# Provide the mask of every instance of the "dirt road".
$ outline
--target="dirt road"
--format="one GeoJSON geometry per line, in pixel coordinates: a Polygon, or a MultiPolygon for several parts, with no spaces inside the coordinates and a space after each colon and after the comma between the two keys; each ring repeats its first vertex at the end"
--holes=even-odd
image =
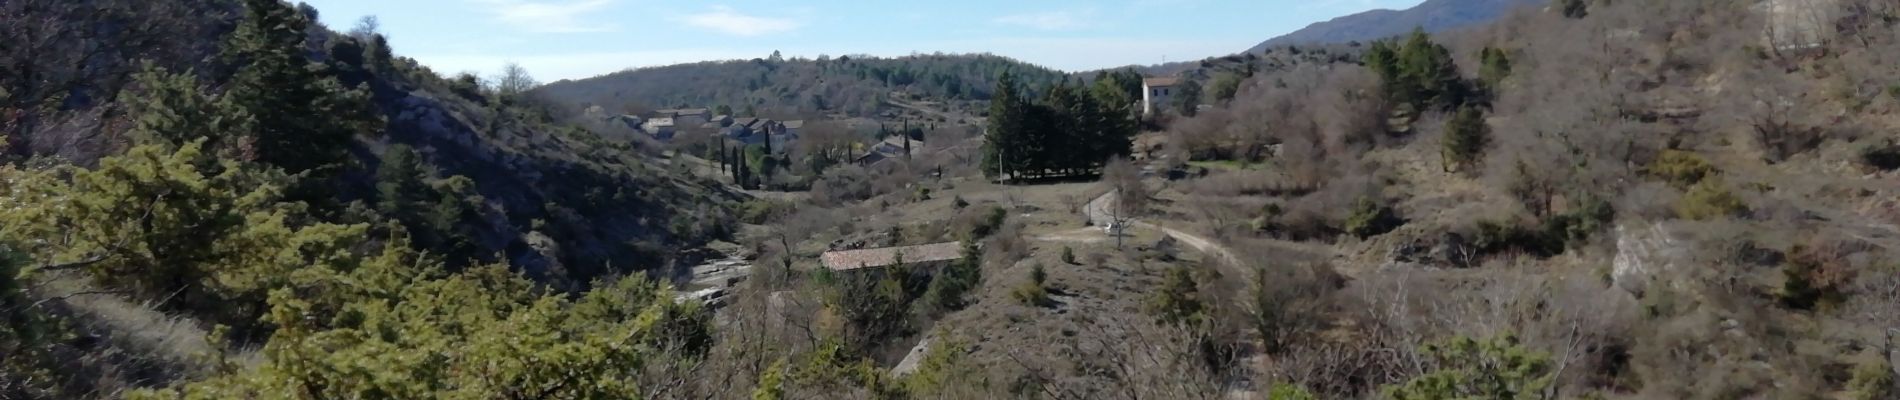
{"type": "MultiPolygon", "coordinates": [[[[1178,230],[1135,220],[1131,217],[1126,217],[1122,220],[1128,225],[1142,228],[1159,230],[1168,236],[1188,245],[1201,252],[1219,256],[1228,265],[1238,268],[1241,264],[1239,258],[1231,251],[1217,242],[1201,236],[1178,230]]],[[[1117,218],[1114,212],[1115,203],[1119,200],[1117,191],[1110,191],[1090,201],[1085,208],[1091,221],[1098,227],[1105,227],[1115,222],[1117,218]]]]}

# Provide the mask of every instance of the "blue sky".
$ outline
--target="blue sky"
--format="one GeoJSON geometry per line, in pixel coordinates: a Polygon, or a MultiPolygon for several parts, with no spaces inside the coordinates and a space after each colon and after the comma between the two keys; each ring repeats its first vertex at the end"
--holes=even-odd
{"type": "Polygon", "coordinates": [[[809,0],[802,1],[728,0],[707,2],[674,0],[303,0],[319,9],[324,23],[345,32],[363,15],[376,15],[398,54],[415,58],[442,73],[469,71],[489,75],[508,62],[518,62],[543,81],[585,78],[630,68],[687,62],[764,57],[777,49],[787,57],[856,54],[891,56],[934,52],[959,53],[988,52],[1068,71],[1196,59],[1239,52],[1269,38],[1321,21],[1370,9],[1411,7],[1422,0],[809,0]]]}

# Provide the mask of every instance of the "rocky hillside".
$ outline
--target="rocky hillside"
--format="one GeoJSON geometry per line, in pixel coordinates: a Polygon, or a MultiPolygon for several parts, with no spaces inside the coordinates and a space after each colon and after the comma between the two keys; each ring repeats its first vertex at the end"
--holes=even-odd
{"type": "Polygon", "coordinates": [[[1417,6],[1404,10],[1373,10],[1313,24],[1298,31],[1269,40],[1254,47],[1248,52],[1260,52],[1272,47],[1373,40],[1399,35],[1420,27],[1431,33],[1482,24],[1496,19],[1516,7],[1544,4],[1547,0],[1429,0],[1417,6]]]}
{"type": "MultiPolygon", "coordinates": [[[[380,126],[348,143],[351,163],[336,179],[338,218],[355,219],[352,209],[373,208],[385,199],[378,192],[378,175],[392,151],[414,152],[429,186],[456,188],[436,205],[455,205],[463,210],[424,230],[418,217],[404,222],[425,246],[462,264],[468,260],[495,261],[500,254],[533,274],[577,283],[615,271],[664,266],[676,248],[693,246],[711,236],[723,213],[716,210],[733,196],[664,169],[640,146],[624,140],[610,140],[581,128],[559,124],[560,114],[531,100],[512,100],[470,80],[441,76],[408,58],[393,56],[381,34],[368,32],[347,35],[314,25],[309,30],[305,56],[323,68],[321,74],[368,93],[380,126]]],[[[0,64],[0,123],[10,157],[52,157],[85,166],[130,147],[131,99],[146,89],[133,78],[143,65],[193,73],[204,90],[215,93],[229,86],[236,67],[220,56],[243,7],[231,0],[108,0],[56,1],[28,0],[0,4],[9,22],[0,26],[0,64]]],[[[297,10],[313,22],[318,10],[304,5],[297,10]]]]}

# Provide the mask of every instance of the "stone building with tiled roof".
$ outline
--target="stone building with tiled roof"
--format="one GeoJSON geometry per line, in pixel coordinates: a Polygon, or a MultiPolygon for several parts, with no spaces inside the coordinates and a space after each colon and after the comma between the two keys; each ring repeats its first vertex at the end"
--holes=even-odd
{"type": "Polygon", "coordinates": [[[958,260],[963,257],[963,246],[959,241],[924,245],[827,252],[821,255],[821,261],[825,267],[834,271],[848,271],[879,268],[902,264],[911,265],[939,263],[958,260]]]}

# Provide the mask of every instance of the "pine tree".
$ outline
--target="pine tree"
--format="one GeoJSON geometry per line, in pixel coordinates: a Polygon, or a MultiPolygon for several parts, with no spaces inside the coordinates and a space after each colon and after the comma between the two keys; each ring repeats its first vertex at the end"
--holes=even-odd
{"type": "Polygon", "coordinates": [[[1502,86],[1502,82],[1512,74],[1512,63],[1507,53],[1501,49],[1486,47],[1481,52],[1481,64],[1479,75],[1485,96],[1495,99],[1502,86]]]}
{"type": "Polygon", "coordinates": [[[208,148],[218,148],[229,135],[247,125],[243,114],[233,115],[222,111],[214,97],[207,95],[192,72],[175,73],[148,63],[134,77],[140,88],[129,100],[134,118],[133,136],[141,143],[162,145],[168,148],[175,148],[199,139],[206,139],[208,148]]]}
{"type": "Polygon", "coordinates": [[[1369,47],[1362,59],[1364,65],[1378,75],[1388,87],[1398,81],[1397,57],[1396,51],[1388,41],[1374,41],[1369,47]]]}
{"type": "Polygon", "coordinates": [[[1484,113],[1480,108],[1467,106],[1463,108],[1446,124],[1443,153],[1445,171],[1459,170],[1469,172],[1473,166],[1481,162],[1484,151],[1491,143],[1490,129],[1486,123],[1484,113]]]}
{"type": "Polygon", "coordinates": [[[1401,99],[1411,103],[1421,110],[1429,106],[1448,109],[1462,105],[1465,99],[1460,75],[1448,49],[1433,42],[1430,36],[1421,29],[1416,29],[1398,54],[1400,80],[1405,82],[1405,88],[1413,92],[1401,99]]]}
{"type": "Polygon", "coordinates": [[[1026,101],[1022,98],[1021,90],[1012,74],[1005,72],[998,78],[996,89],[992,95],[985,144],[983,167],[985,174],[995,178],[1001,178],[1006,175],[1013,179],[1018,178],[1027,154],[1024,150],[1023,136],[1028,124],[1027,107],[1026,101]]]}
{"type": "Polygon", "coordinates": [[[1408,106],[1415,111],[1424,111],[1431,108],[1453,109],[1464,104],[1468,100],[1469,92],[1448,50],[1432,41],[1430,35],[1420,29],[1414,31],[1401,45],[1382,41],[1373,43],[1362,58],[1364,64],[1382,78],[1388,100],[1395,104],[1408,106]]]}
{"type": "Polygon", "coordinates": [[[378,209],[388,215],[395,216],[400,219],[415,212],[416,203],[422,201],[421,196],[431,191],[425,181],[432,175],[413,148],[399,144],[390,147],[386,152],[381,165],[376,172],[377,182],[376,186],[379,196],[378,209]]]}
{"type": "Polygon", "coordinates": [[[294,174],[338,165],[346,160],[346,148],[355,135],[370,132],[378,121],[364,90],[347,90],[333,77],[323,76],[305,55],[308,20],[301,14],[277,0],[245,0],[245,15],[226,47],[225,60],[229,65],[239,66],[225,98],[232,111],[252,117],[244,150],[251,159],[281,167],[294,174]]]}

